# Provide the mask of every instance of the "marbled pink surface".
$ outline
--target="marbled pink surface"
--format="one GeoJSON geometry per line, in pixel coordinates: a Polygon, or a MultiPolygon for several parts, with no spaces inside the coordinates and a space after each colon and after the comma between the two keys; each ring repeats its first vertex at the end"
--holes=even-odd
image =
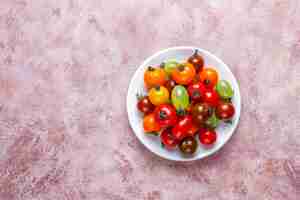
{"type": "Polygon", "coordinates": [[[290,170],[300,152],[300,0],[294,0],[142,0],[35,0],[0,0],[0,200],[9,200],[192,200],[196,199],[207,200],[297,200],[297,182],[290,170]],[[240,84],[243,104],[240,124],[234,136],[222,150],[210,158],[188,164],[176,163],[160,159],[142,146],[134,135],[128,123],[125,98],[130,78],[140,63],[148,56],[161,49],[179,45],[193,45],[209,50],[224,60],[232,69],[240,84]]]}

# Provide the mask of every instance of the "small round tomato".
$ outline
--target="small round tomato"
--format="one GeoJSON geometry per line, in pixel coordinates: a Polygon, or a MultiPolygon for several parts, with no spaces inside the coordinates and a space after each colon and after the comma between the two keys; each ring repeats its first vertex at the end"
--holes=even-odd
{"type": "Polygon", "coordinates": [[[151,102],[148,96],[144,96],[144,97],[139,98],[137,106],[138,110],[145,114],[147,114],[151,113],[154,109],[155,107],[151,102]]]}
{"type": "Polygon", "coordinates": [[[184,64],[180,64],[177,68],[173,70],[171,75],[173,80],[177,81],[175,82],[182,85],[187,85],[192,82],[196,74],[196,71],[193,65],[189,63],[182,63],[184,64]]]}
{"type": "Polygon", "coordinates": [[[158,105],[166,103],[169,101],[169,93],[167,89],[163,86],[157,86],[150,89],[149,94],[149,98],[152,104],[157,106],[158,105]]]}
{"type": "Polygon", "coordinates": [[[205,85],[203,83],[199,82],[198,83],[194,83],[188,86],[188,92],[190,97],[192,101],[199,102],[201,101],[204,93],[205,93],[206,89],[205,85]]]}
{"type": "Polygon", "coordinates": [[[155,118],[155,116],[152,112],[151,114],[146,115],[143,120],[143,124],[144,130],[147,134],[148,131],[148,133],[152,132],[156,132],[160,131],[161,127],[160,126],[157,122],[155,118]]]}
{"type": "Polygon", "coordinates": [[[234,91],[231,86],[229,82],[225,80],[221,80],[217,83],[216,88],[216,90],[221,98],[224,99],[229,99],[233,97],[234,93],[234,91]]]}
{"type": "Polygon", "coordinates": [[[200,56],[197,49],[196,49],[193,55],[188,58],[188,62],[192,64],[195,68],[197,72],[201,72],[203,68],[204,64],[204,58],[203,60],[202,56],[200,56]]]}
{"type": "Polygon", "coordinates": [[[177,146],[178,142],[173,136],[171,130],[171,128],[168,128],[164,130],[160,135],[161,141],[164,146],[169,149],[171,149],[177,146]]]}
{"type": "Polygon", "coordinates": [[[219,119],[226,120],[231,119],[233,116],[235,112],[235,109],[232,103],[226,102],[221,102],[216,108],[216,115],[219,119]]]}
{"type": "Polygon", "coordinates": [[[191,129],[193,125],[192,120],[192,116],[190,115],[186,115],[184,116],[178,120],[177,124],[172,128],[172,133],[175,139],[180,140],[182,140],[186,135],[187,137],[188,130],[190,130],[191,129]]]}
{"type": "Polygon", "coordinates": [[[166,81],[168,82],[165,83],[165,87],[168,89],[169,93],[171,93],[173,89],[176,85],[176,82],[174,80],[170,79],[166,81]]]}
{"type": "Polygon", "coordinates": [[[195,125],[202,126],[209,117],[210,117],[211,113],[211,107],[206,103],[198,103],[193,106],[191,111],[192,115],[193,123],[194,121],[195,125]]]}
{"type": "Polygon", "coordinates": [[[214,130],[202,129],[199,132],[199,140],[202,144],[207,145],[211,145],[215,143],[217,139],[217,135],[215,131],[214,130]]]}
{"type": "Polygon", "coordinates": [[[204,102],[209,104],[209,105],[214,107],[218,105],[219,101],[219,96],[217,92],[212,89],[208,89],[204,92],[203,99],[204,102]]]}
{"type": "Polygon", "coordinates": [[[165,71],[163,69],[159,68],[148,67],[145,73],[144,74],[144,82],[146,86],[148,89],[153,87],[156,86],[160,85],[164,85],[167,79],[167,75],[165,71]]]}
{"type": "Polygon", "coordinates": [[[155,117],[156,120],[161,127],[166,127],[173,126],[175,125],[177,121],[177,117],[175,108],[169,104],[162,104],[158,106],[157,106],[154,111],[155,117]]]}
{"type": "Polygon", "coordinates": [[[194,137],[189,136],[185,138],[180,142],[179,147],[180,151],[185,154],[192,154],[196,152],[198,146],[197,142],[194,137]]]}
{"type": "Polygon", "coordinates": [[[200,81],[204,83],[208,88],[212,88],[217,84],[218,80],[218,74],[216,70],[212,68],[206,68],[201,72],[200,73],[200,81]]]}
{"type": "Polygon", "coordinates": [[[180,112],[184,111],[188,107],[190,103],[189,102],[189,96],[187,91],[185,87],[181,85],[178,85],[174,87],[171,94],[171,101],[173,105],[176,109],[176,110],[180,112]]]}

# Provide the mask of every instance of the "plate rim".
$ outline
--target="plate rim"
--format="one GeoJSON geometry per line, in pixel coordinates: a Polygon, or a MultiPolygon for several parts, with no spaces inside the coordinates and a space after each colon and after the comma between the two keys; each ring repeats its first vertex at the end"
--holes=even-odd
{"type": "Polygon", "coordinates": [[[192,46],[173,46],[175,47],[171,47],[160,50],[148,57],[138,66],[131,78],[127,89],[126,104],[127,115],[130,127],[134,133],[134,134],[143,145],[147,149],[151,152],[160,157],[167,160],[181,162],[187,162],[191,161],[200,160],[210,156],[216,153],[225,146],[232,137],[236,130],[239,124],[240,117],[242,106],[241,108],[242,103],[242,99],[241,97],[239,83],[234,74],[231,70],[229,66],[218,57],[212,53],[207,50],[198,47],[192,46]],[[238,94],[239,98],[239,111],[238,115],[236,119],[236,123],[233,128],[232,132],[228,138],[224,141],[223,145],[221,145],[213,151],[212,151],[201,157],[194,156],[192,157],[184,157],[183,155],[181,159],[176,159],[168,157],[166,157],[162,155],[150,148],[151,145],[146,144],[139,136],[135,131],[132,125],[133,122],[131,120],[129,108],[130,106],[129,100],[130,96],[129,91],[131,87],[134,83],[133,82],[135,78],[138,74],[142,67],[143,66],[157,56],[161,54],[167,53],[169,51],[184,50],[188,50],[194,50],[198,49],[199,51],[204,53],[210,56],[218,62],[222,63],[225,67],[225,70],[229,71],[233,76],[234,81],[237,83],[236,86],[238,90],[239,91],[235,94],[238,94]]]}

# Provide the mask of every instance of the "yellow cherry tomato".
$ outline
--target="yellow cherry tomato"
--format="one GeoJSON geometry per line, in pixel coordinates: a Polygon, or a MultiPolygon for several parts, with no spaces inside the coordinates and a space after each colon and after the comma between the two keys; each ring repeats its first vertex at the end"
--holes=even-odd
{"type": "Polygon", "coordinates": [[[157,106],[158,105],[165,103],[168,103],[169,101],[169,91],[163,86],[157,86],[150,89],[148,96],[149,94],[149,98],[152,104],[157,106]]]}

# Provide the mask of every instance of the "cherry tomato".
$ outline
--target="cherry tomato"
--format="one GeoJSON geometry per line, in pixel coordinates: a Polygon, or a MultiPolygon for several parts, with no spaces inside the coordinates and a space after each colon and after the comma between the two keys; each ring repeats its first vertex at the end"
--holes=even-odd
{"type": "Polygon", "coordinates": [[[156,120],[161,127],[167,127],[175,125],[177,121],[177,117],[175,108],[169,104],[162,104],[158,106],[157,106],[154,111],[155,117],[156,120]]]}
{"type": "Polygon", "coordinates": [[[196,125],[192,124],[192,126],[188,129],[187,134],[189,136],[195,136],[195,135],[199,129],[196,125]]]}
{"type": "Polygon", "coordinates": [[[144,82],[146,86],[148,89],[153,87],[156,86],[160,85],[164,85],[167,79],[167,75],[165,71],[163,69],[159,68],[148,67],[145,73],[144,74],[144,82]]]}
{"type": "Polygon", "coordinates": [[[166,103],[169,101],[169,93],[167,89],[163,86],[157,86],[150,89],[149,94],[149,98],[152,104],[157,105],[155,106],[166,103]]]}
{"type": "Polygon", "coordinates": [[[196,73],[195,69],[193,65],[189,63],[183,63],[185,64],[180,64],[177,68],[173,70],[171,75],[173,80],[177,81],[175,82],[182,85],[187,85],[192,82],[196,74],[196,73]]]}
{"type": "Polygon", "coordinates": [[[146,115],[143,120],[143,125],[145,133],[146,132],[155,132],[160,131],[161,127],[160,126],[157,122],[155,118],[155,116],[152,112],[151,114],[146,115]]]}
{"type": "Polygon", "coordinates": [[[176,86],[176,82],[174,80],[170,79],[165,83],[165,86],[168,90],[171,95],[171,93],[172,91],[175,86],[176,86]]]}
{"type": "Polygon", "coordinates": [[[193,125],[192,120],[192,116],[190,115],[186,115],[184,116],[178,120],[177,124],[172,128],[172,133],[175,139],[180,140],[182,140],[186,135],[187,137],[188,130],[190,130],[191,129],[193,125]]]}
{"type": "Polygon", "coordinates": [[[218,74],[216,70],[212,68],[206,68],[201,72],[200,73],[200,81],[204,83],[206,86],[207,87],[212,88],[217,84],[218,80],[218,74]]]}
{"type": "Polygon", "coordinates": [[[139,111],[140,111],[145,114],[149,114],[150,113],[154,110],[155,106],[150,102],[152,101],[150,101],[148,96],[143,96],[145,97],[141,97],[138,101],[137,107],[139,111]]]}
{"type": "Polygon", "coordinates": [[[216,108],[216,115],[219,119],[226,120],[231,119],[233,116],[235,112],[235,109],[232,103],[226,102],[221,102],[216,108]]]}
{"type": "Polygon", "coordinates": [[[199,132],[199,140],[202,144],[207,145],[211,145],[215,143],[217,139],[217,135],[215,131],[214,130],[202,129],[199,132]]]}
{"type": "Polygon", "coordinates": [[[194,53],[191,57],[188,58],[188,62],[192,64],[195,68],[197,72],[201,72],[203,68],[204,64],[204,58],[203,60],[202,56],[200,56],[197,49],[196,49],[194,53]]]}
{"type": "Polygon", "coordinates": [[[196,152],[198,146],[197,142],[194,137],[189,136],[187,137],[186,137],[180,142],[179,147],[180,151],[185,154],[192,154],[196,152]]]}
{"type": "Polygon", "coordinates": [[[203,97],[203,101],[214,107],[218,105],[219,101],[219,96],[217,92],[212,89],[207,89],[204,93],[203,97]]]}
{"type": "Polygon", "coordinates": [[[205,93],[206,89],[205,85],[203,83],[199,82],[198,83],[194,83],[188,86],[188,90],[189,96],[190,96],[192,101],[199,102],[201,101],[204,93],[205,93]]]}
{"type": "Polygon", "coordinates": [[[192,112],[191,110],[193,122],[196,124],[194,125],[202,126],[205,122],[210,116],[212,114],[211,109],[211,107],[206,103],[196,103],[192,108],[192,112]]]}
{"type": "Polygon", "coordinates": [[[224,99],[231,99],[233,97],[234,93],[234,91],[231,86],[229,82],[225,80],[221,80],[217,83],[216,88],[216,90],[221,98],[224,99]]]}
{"type": "Polygon", "coordinates": [[[162,132],[160,136],[161,140],[161,141],[164,145],[166,148],[171,149],[177,146],[178,142],[173,136],[171,130],[171,128],[168,128],[166,129],[162,132]]]}

